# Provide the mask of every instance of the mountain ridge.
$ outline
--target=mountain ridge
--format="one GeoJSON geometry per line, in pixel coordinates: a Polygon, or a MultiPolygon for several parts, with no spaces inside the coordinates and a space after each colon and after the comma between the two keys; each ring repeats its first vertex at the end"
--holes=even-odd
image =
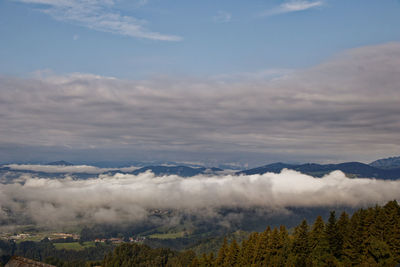
{"type": "Polygon", "coordinates": [[[345,173],[348,177],[355,178],[357,177],[362,178],[374,178],[388,180],[393,180],[400,179],[400,168],[392,169],[383,169],[359,162],[347,162],[336,164],[324,164],[310,163],[294,165],[295,164],[287,164],[279,162],[241,171],[235,173],[238,175],[244,175],[263,174],[268,172],[277,173],[281,172],[284,169],[291,169],[309,175],[316,177],[321,177],[335,170],[339,170],[345,173]]]}
{"type": "Polygon", "coordinates": [[[390,157],[376,160],[370,163],[369,165],[375,167],[383,169],[395,169],[400,168],[400,156],[396,157],[390,157]]]}

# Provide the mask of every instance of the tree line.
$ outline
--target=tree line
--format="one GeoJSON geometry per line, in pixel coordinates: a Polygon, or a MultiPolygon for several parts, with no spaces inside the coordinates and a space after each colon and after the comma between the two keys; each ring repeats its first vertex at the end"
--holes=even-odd
{"type": "Polygon", "coordinates": [[[371,208],[358,210],[350,217],[345,211],[337,218],[336,213],[332,211],[326,223],[319,215],[310,226],[305,219],[290,234],[285,226],[272,228],[267,227],[263,233],[253,232],[249,237],[240,243],[234,240],[229,243],[226,238],[216,254],[211,253],[196,257],[193,251],[177,252],[164,248],[158,249],[152,249],[146,245],[130,244],[124,244],[118,247],[111,253],[107,254],[102,263],[102,267],[117,266],[175,266],[208,267],[221,266],[225,267],[246,266],[270,266],[274,267],[293,266],[298,267],[321,266],[335,266],[339,267],[358,266],[380,266],[385,267],[396,266],[400,261],[400,207],[396,201],[391,201],[383,206],[376,206],[371,208]]]}
{"type": "Polygon", "coordinates": [[[263,233],[253,233],[239,245],[234,239],[229,245],[226,239],[215,257],[212,253],[208,255],[204,254],[199,258],[195,258],[191,265],[196,266],[275,266],[294,266],[298,267],[319,266],[380,266],[384,267],[396,266],[400,261],[400,207],[396,201],[390,201],[384,207],[376,206],[372,208],[358,210],[350,217],[345,211],[337,218],[335,212],[331,212],[328,221],[324,221],[319,215],[311,226],[304,219],[294,230],[290,235],[285,227],[273,228],[267,227],[263,233]]]}

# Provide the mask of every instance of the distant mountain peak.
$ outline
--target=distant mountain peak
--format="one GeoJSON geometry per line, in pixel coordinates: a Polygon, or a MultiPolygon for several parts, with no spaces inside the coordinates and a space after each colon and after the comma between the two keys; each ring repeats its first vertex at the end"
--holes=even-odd
{"type": "Polygon", "coordinates": [[[395,169],[400,168],[400,156],[396,157],[391,157],[387,158],[379,159],[369,164],[369,165],[377,168],[386,169],[395,169]]]}
{"type": "Polygon", "coordinates": [[[333,171],[338,170],[342,171],[349,177],[377,178],[378,179],[400,179],[400,167],[388,169],[380,168],[358,162],[343,162],[345,163],[333,164],[325,164],[307,163],[298,165],[294,165],[282,163],[275,163],[251,169],[238,172],[235,174],[242,175],[247,175],[262,174],[270,172],[275,173],[280,173],[284,169],[290,169],[309,175],[316,177],[322,177],[327,174],[333,171]]]}
{"type": "Polygon", "coordinates": [[[50,165],[65,166],[71,166],[75,165],[71,163],[63,160],[58,161],[52,162],[46,164],[46,165],[50,165]]]}

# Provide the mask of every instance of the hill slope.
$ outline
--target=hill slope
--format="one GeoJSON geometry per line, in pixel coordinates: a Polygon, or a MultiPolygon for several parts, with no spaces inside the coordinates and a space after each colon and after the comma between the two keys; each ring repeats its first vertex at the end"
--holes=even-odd
{"type": "Polygon", "coordinates": [[[394,169],[382,169],[371,166],[363,163],[357,162],[345,162],[347,163],[333,164],[320,164],[310,163],[298,165],[294,165],[281,163],[276,163],[238,172],[235,174],[242,175],[263,174],[268,172],[277,173],[281,172],[283,168],[295,170],[300,172],[306,174],[316,177],[321,177],[333,171],[338,170],[342,171],[349,177],[375,178],[380,179],[390,179],[388,180],[400,179],[400,168],[394,169]]]}
{"type": "Polygon", "coordinates": [[[391,157],[389,158],[379,159],[369,164],[369,165],[377,168],[386,169],[395,169],[400,168],[400,157],[391,157]]]}

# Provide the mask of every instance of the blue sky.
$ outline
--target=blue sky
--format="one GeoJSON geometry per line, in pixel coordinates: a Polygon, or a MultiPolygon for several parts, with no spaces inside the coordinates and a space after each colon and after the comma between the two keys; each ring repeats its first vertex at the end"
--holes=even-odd
{"type": "Polygon", "coordinates": [[[176,75],[205,76],[258,71],[268,69],[294,69],[312,66],[345,49],[400,40],[400,2],[396,0],[355,0],[287,1],[261,0],[243,1],[239,0],[219,1],[169,1],[165,0],[131,1],[117,0],[87,1],[79,0],[69,1],[67,9],[61,0],[2,0],[0,4],[0,73],[25,76],[39,70],[50,70],[59,74],[75,72],[95,74],[130,79],[134,79],[157,75],[176,75]],[[104,26],[97,26],[110,15],[117,16],[112,22],[142,26],[141,32],[128,31],[124,32],[117,28],[111,29],[104,26]],[[88,20],[88,16],[97,17],[96,20],[88,20]]]}
{"type": "Polygon", "coordinates": [[[153,160],[207,162],[211,165],[230,163],[249,166],[279,161],[292,162],[336,162],[350,160],[368,162],[383,157],[400,155],[400,15],[400,0],[223,0],[219,1],[141,0],[0,0],[0,143],[0,162],[42,162],[62,159],[75,162],[153,160]]]}

